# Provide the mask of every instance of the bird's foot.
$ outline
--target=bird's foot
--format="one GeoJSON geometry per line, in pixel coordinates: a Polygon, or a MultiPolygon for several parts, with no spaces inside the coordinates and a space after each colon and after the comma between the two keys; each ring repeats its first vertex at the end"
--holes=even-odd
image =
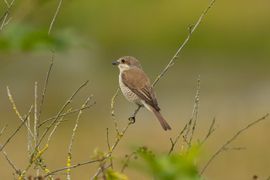
{"type": "Polygon", "coordinates": [[[134,124],[136,120],[135,117],[136,116],[130,116],[132,117],[128,117],[130,118],[128,119],[130,124],[134,124]]]}

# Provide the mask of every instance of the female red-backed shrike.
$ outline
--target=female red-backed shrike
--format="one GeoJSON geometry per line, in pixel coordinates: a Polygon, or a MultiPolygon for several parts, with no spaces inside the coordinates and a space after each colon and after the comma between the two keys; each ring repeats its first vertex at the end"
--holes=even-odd
{"type": "Polygon", "coordinates": [[[119,85],[121,90],[123,94],[127,100],[138,105],[139,107],[142,106],[146,107],[149,111],[153,112],[159,121],[164,130],[170,130],[171,128],[161,114],[160,111],[153,87],[151,86],[150,81],[148,77],[142,69],[142,68],[139,62],[136,58],[129,56],[125,56],[112,63],[113,65],[117,65],[120,71],[119,78],[119,85]]]}

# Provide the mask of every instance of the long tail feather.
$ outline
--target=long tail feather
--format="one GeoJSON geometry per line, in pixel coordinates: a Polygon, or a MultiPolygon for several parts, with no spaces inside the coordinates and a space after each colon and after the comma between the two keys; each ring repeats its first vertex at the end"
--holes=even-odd
{"type": "Polygon", "coordinates": [[[156,110],[153,108],[152,109],[152,110],[155,115],[159,121],[161,125],[165,131],[170,130],[171,130],[171,128],[169,124],[167,122],[163,117],[160,112],[156,110]]]}

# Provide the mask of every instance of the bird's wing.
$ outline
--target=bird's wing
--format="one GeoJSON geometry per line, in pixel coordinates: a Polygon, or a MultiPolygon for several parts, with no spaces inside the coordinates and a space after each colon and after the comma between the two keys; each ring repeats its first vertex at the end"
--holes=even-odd
{"type": "Polygon", "coordinates": [[[138,68],[132,68],[128,70],[122,72],[122,80],[125,85],[134,93],[147,103],[147,104],[152,106],[155,110],[159,111],[160,109],[157,102],[154,91],[150,83],[150,81],[146,74],[144,73],[142,69],[138,68]]]}

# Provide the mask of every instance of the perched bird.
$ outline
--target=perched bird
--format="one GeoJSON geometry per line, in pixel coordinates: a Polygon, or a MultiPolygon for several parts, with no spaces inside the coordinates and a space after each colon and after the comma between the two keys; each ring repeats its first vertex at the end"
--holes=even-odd
{"type": "Polygon", "coordinates": [[[120,71],[119,76],[119,85],[121,90],[123,94],[127,100],[138,105],[138,107],[144,106],[156,116],[164,130],[170,130],[171,128],[161,114],[155,94],[155,93],[148,77],[142,69],[142,68],[139,61],[135,58],[130,56],[124,56],[113,62],[112,64],[118,67],[120,71]]]}

